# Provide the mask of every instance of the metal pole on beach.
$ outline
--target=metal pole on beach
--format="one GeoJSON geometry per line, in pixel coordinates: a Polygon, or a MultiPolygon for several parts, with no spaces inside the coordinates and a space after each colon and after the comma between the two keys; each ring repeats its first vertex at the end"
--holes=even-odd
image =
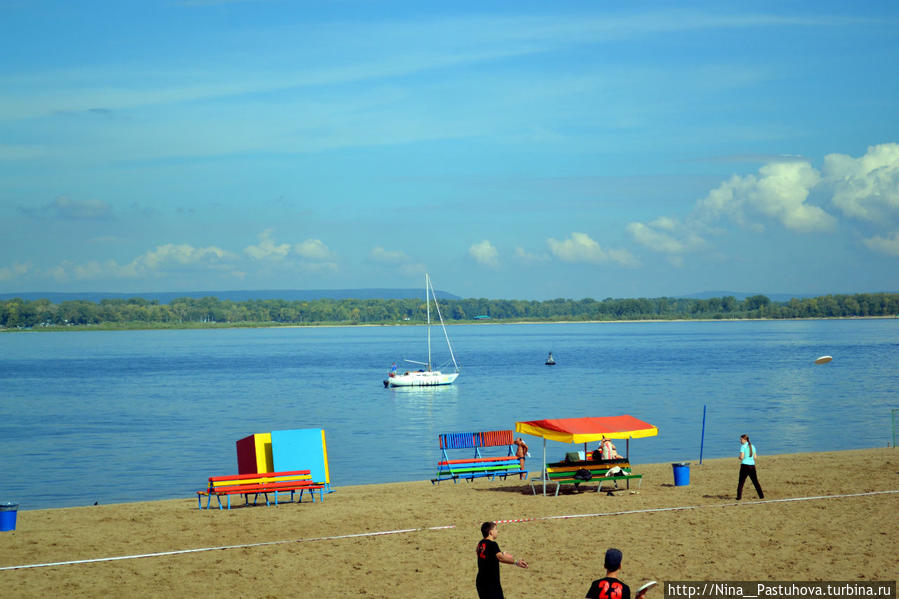
{"type": "Polygon", "coordinates": [[[702,465],[702,458],[704,442],[704,436],[706,421],[706,404],[703,407],[703,414],[702,425],[701,440],[700,449],[699,464],[702,465]]]}
{"type": "Polygon", "coordinates": [[[891,411],[892,417],[892,444],[893,448],[896,448],[896,416],[898,412],[899,414],[899,409],[894,409],[891,411]]]}
{"type": "Polygon", "coordinates": [[[543,471],[542,475],[543,481],[543,495],[546,496],[546,480],[547,476],[546,463],[546,439],[547,438],[543,437],[543,471]]]}

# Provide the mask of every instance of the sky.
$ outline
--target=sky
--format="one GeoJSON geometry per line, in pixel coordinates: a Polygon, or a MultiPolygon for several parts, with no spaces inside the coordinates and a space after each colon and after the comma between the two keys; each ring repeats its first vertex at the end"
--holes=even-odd
{"type": "Polygon", "coordinates": [[[124,293],[206,290],[420,288],[428,271],[436,287],[462,297],[513,299],[660,297],[717,291],[807,295],[899,291],[899,10],[897,2],[490,2],[220,0],[98,1],[0,0],[0,292],[101,291],[124,293]]]}

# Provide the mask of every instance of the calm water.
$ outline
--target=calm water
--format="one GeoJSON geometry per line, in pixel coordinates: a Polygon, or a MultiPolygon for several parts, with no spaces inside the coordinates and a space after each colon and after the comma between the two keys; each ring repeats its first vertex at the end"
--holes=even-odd
{"type": "MultiPolygon", "coordinates": [[[[512,429],[518,420],[629,414],[658,426],[660,436],[631,442],[631,458],[634,463],[698,460],[703,406],[708,406],[704,458],[735,455],[740,433],[748,432],[763,454],[883,446],[890,440],[890,409],[899,407],[899,320],[718,322],[452,326],[449,330],[463,373],[454,387],[385,390],[381,382],[392,360],[424,358],[423,327],[317,328],[0,334],[0,501],[18,501],[22,510],[192,496],[210,475],[236,473],[235,441],[253,433],[300,428],[325,428],[333,486],[431,478],[438,453],[436,438],[442,432],[512,429]],[[824,353],[835,356],[830,364],[815,366],[813,360],[824,353]],[[559,363],[552,368],[542,365],[549,350],[559,363]]],[[[549,456],[557,459],[576,447],[550,443],[549,456]]],[[[536,471],[541,441],[528,437],[534,459],[528,463],[536,471]]],[[[439,335],[434,348],[446,349],[439,335]]]]}

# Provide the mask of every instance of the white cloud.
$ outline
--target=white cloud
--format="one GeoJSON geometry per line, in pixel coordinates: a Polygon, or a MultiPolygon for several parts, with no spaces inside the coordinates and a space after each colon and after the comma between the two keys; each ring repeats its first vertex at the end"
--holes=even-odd
{"type": "Polygon", "coordinates": [[[667,254],[670,262],[677,266],[682,266],[684,254],[697,251],[707,246],[704,239],[684,225],[669,217],[661,217],[648,224],[637,222],[628,224],[627,230],[634,240],[639,244],[655,252],[667,254]]]}
{"type": "Polygon", "coordinates": [[[526,264],[537,264],[547,262],[550,258],[546,254],[538,255],[532,254],[520,247],[516,247],[514,253],[516,259],[526,264]]]}
{"type": "Polygon", "coordinates": [[[331,259],[333,255],[329,248],[319,239],[308,239],[294,246],[294,252],[298,255],[305,259],[321,261],[331,259]]]}
{"type": "MultiPolygon", "coordinates": [[[[40,273],[59,281],[117,279],[131,279],[189,273],[191,277],[202,271],[211,271],[234,279],[245,279],[248,275],[245,269],[247,258],[242,265],[240,256],[216,246],[198,247],[188,244],[165,244],[157,247],[138,256],[129,262],[121,263],[115,260],[92,260],[80,263],[65,261],[40,273]]],[[[301,259],[292,266],[301,271],[312,273],[329,273],[338,271],[338,264],[331,260],[333,254],[320,240],[310,239],[292,248],[301,259]]],[[[271,238],[269,229],[260,234],[260,244],[246,248],[243,253],[256,264],[281,260],[290,254],[291,246],[287,244],[275,244],[271,238]]],[[[0,269],[1,280],[10,269],[0,269]]]]}
{"type": "Polygon", "coordinates": [[[114,260],[99,261],[95,260],[79,264],[69,261],[65,261],[49,270],[48,274],[58,281],[133,278],[166,274],[176,270],[181,270],[198,267],[220,270],[229,268],[227,262],[234,258],[233,254],[215,246],[198,248],[187,244],[167,244],[158,247],[139,256],[127,264],[120,264],[114,260]]]}
{"type": "Polygon", "coordinates": [[[865,155],[857,159],[841,154],[830,154],[825,157],[822,171],[826,182],[833,189],[832,203],[848,217],[874,222],[899,218],[899,144],[889,143],[870,147],[865,155]]]}
{"type": "Polygon", "coordinates": [[[137,269],[145,268],[152,271],[161,269],[169,265],[178,265],[183,266],[204,263],[211,263],[221,259],[231,257],[231,253],[215,246],[200,248],[187,244],[165,244],[136,258],[131,264],[137,269]]]}
{"type": "Polygon", "coordinates": [[[339,270],[338,265],[334,260],[336,255],[321,240],[310,238],[294,246],[294,253],[298,255],[302,259],[297,266],[302,270],[309,273],[334,273],[339,270]]]}
{"type": "Polygon", "coordinates": [[[863,243],[871,250],[880,253],[892,256],[899,256],[899,233],[893,232],[884,237],[882,236],[875,236],[864,240],[863,243]]]}
{"type": "Polygon", "coordinates": [[[603,249],[599,244],[584,233],[572,232],[568,239],[560,241],[550,237],[547,241],[550,251],[553,255],[564,262],[598,264],[603,264],[612,262],[624,266],[635,266],[639,264],[638,260],[626,250],[620,249],[603,249]]]}
{"type": "Polygon", "coordinates": [[[468,250],[469,255],[479,264],[493,268],[498,268],[500,264],[499,259],[499,254],[496,248],[487,239],[478,243],[471,245],[468,250]]]}
{"type": "Polygon", "coordinates": [[[421,274],[427,271],[423,264],[415,262],[405,252],[401,251],[388,250],[380,246],[375,246],[369,253],[369,259],[374,262],[386,265],[397,270],[401,273],[408,276],[421,274]]]}
{"type": "Polygon", "coordinates": [[[267,229],[259,235],[259,245],[251,245],[245,248],[244,252],[256,260],[270,259],[271,260],[281,260],[287,256],[291,248],[290,244],[275,244],[271,237],[272,229],[267,229]]]}
{"type": "Polygon", "coordinates": [[[76,264],[70,261],[64,261],[49,271],[50,276],[58,281],[81,280],[93,280],[103,278],[134,278],[139,276],[133,262],[129,265],[120,265],[113,260],[105,261],[91,261],[80,264],[76,264]]]}
{"type": "Polygon", "coordinates": [[[30,263],[16,263],[11,266],[5,267],[0,267],[0,281],[8,281],[25,275],[31,271],[32,267],[30,263]]]}
{"type": "Polygon", "coordinates": [[[628,225],[627,230],[637,242],[648,248],[659,252],[680,254],[697,249],[704,245],[704,240],[695,233],[687,231],[681,231],[682,226],[670,217],[661,217],[648,224],[636,222],[628,225]]]}
{"type": "MultiPolygon", "coordinates": [[[[889,143],[869,147],[865,155],[857,158],[841,154],[831,154],[825,157],[821,173],[813,168],[807,160],[791,157],[766,164],[755,174],[733,176],[708,193],[704,199],[697,201],[691,214],[683,224],[669,217],[662,217],[648,224],[631,222],[627,229],[634,240],[642,246],[666,255],[673,264],[682,264],[685,253],[704,248],[705,242],[698,232],[706,230],[717,221],[731,221],[755,231],[763,231],[768,221],[774,221],[793,231],[805,233],[832,230],[836,224],[836,218],[819,207],[809,202],[809,197],[826,198],[845,216],[873,223],[883,229],[894,226],[899,220],[899,144],[889,143]]],[[[895,254],[896,233],[869,237],[862,242],[871,250],[891,255],[895,254]]]]}
{"type": "Polygon", "coordinates": [[[272,239],[272,229],[267,229],[259,235],[259,244],[246,247],[243,251],[252,258],[259,261],[264,260],[274,262],[280,262],[286,258],[292,253],[301,259],[296,266],[303,271],[315,273],[326,272],[336,272],[339,268],[333,260],[335,254],[320,240],[311,238],[292,246],[288,243],[278,244],[272,239]]]}
{"type": "Polygon", "coordinates": [[[369,256],[373,261],[388,264],[398,264],[408,262],[410,259],[403,251],[393,251],[387,250],[380,246],[376,246],[370,251],[369,256]]]}
{"type": "Polygon", "coordinates": [[[759,217],[776,220],[789,229],[799,232],[807,232],[829,230],[835,225],[835,218],[817,206],[807,203],[809,192],[820,182],[820,174],[807,162],[773,162],[760,168],[758,175],[735,175],[708,194],[706,198],[698,202],[696,211],[701,219],[728,219],[755,230],[764,230],[764,222],[758,222],[759,217]]]}

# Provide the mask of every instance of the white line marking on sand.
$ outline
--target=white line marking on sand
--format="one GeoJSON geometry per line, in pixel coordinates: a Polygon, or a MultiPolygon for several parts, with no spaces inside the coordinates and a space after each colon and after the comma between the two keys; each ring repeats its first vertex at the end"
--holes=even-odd
{"type": "MultiPolygon", "coordinates": [[[[381,536],[426,531],[454,529],[454,525],[414,528],[301,539],[264,542],[180,550],[152,553],[46,563],[21,565],[0,567],[0,571],[104,562],[153,557],[159,557],[222,550],[269,546],[285,544],[347,539],[352,538],[381,536]]],[[[497,520],[496,523],[510,523],[536,521],[636,514],[747,505],[751,505],[859,497],[899,493],[899,489],[859,493],[763,500],[687,506],[681,506],[612,512],[551,516],[505,520],[497,520]]]]}
{"type": "Polygon", "coordinates": [[[578,518],[621,515],[699,509],[721,507],[791,502],[858,497],[899,493],[899,490],[885,490],[859,493],[791,498],[758,500],[754,501],[737,501],[721,504],[712,504],[685,506],[679,506],[659,508],[650,508],[639,510],[570,515],[550,516],[533,519],[537,520],[544,520],[578,518]]]}
{"type": "Polygon", "coordinates": [[[432,530],[439,530],[455,528],[455,525],[422,528],[403,529],[322,537],[264,542],[224,546],[177,550],[153,553],[67,561],[24,565],[0,567],[0,571],[9,570],[68,565],[115,561],[122,560],[166,556],[222,550],[247,548],[306,542],[389,535],[432,530]]]}

